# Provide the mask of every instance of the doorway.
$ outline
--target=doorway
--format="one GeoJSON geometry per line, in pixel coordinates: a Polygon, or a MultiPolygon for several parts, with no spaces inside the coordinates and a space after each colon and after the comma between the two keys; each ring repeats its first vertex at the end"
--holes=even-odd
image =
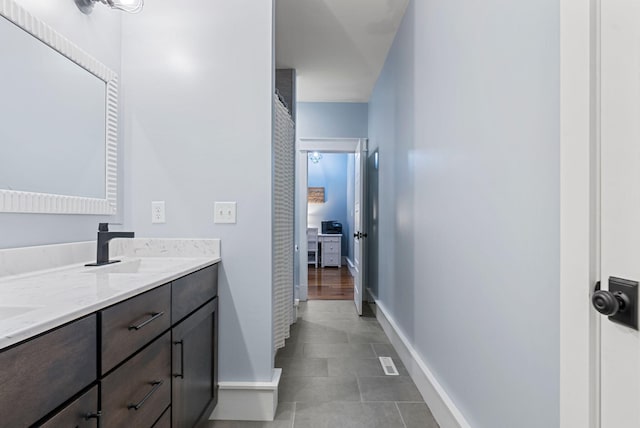
{"type": "Polygon", "coordinates": [[[296,158],[297,177],[296,184],[296,240],[298,251],[297,261],[299,274],[296,294],[297,298],[303,301],[317,297],[320,292],[325,299],[331,299],[332,295],[341,299],[353,299],[358,313],[362,314],[364,254],[364,221],[360,207],[364,205],[364,173],[366,169],[360,165],[366,158],[366,139],[299,139],[296,158]],[[309,159],[316,154],[324,158],[334,155],[350,155],[344,165],[348,166],[348,159],[353,158],[353,203],[344,222],[334,218],[326,218],[322,208],[315,208],[327,202],[326,185],[323,193],[320,185],[310,190],[315,179],[313,162],[309,159]],[[350,264],[342,257],[343,247],[347,254],[354,254],[350,264]],[[353,211],[352,223],[348,218],[353,211]],[[310,257],[314,257],[313,264],[310,264],[310,257]],[[310,197],[317,202],[309,203],[310,197]],[[337,258],[335,249],[340,250],[337,258]],[[347,287],[351,289],[351,293],[346,292],[347,287]],[[310,283],[313,288],[310,294],[310,283]]]}
{"type": "Polygon", "coordinates": [[[354,172],[355,155],[351,153],[331,153],[316,151],[308,153],[307,168],[308,189],[307,214],[308,270],[308,300],[353,300],[354,289],[353,267],[353,242],[350,238],[354,225],[354,195],[355,191],[354,172]]]}

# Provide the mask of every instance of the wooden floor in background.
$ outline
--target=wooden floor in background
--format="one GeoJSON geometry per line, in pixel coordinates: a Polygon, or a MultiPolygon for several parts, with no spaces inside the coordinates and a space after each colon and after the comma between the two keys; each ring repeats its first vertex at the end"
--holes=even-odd
{"type": "Polygon", "coordinates": [[[320,268],[315,268],[310,264],[308,271],[308,300],[353,300],[354,296],[354,285],[353,278],[346,266],[339,268],[332,267],[320,268]]]}

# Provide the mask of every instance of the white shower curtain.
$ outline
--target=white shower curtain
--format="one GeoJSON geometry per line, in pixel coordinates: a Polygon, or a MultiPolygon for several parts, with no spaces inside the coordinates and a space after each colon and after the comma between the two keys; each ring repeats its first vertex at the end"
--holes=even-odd
{"type": "Polygon", "coordinates": [[[290,326],[293,321],[294,243],[294,221],[295,209],[294,205],[295,167],[295,136],[294,123],[285,105],[280,100],[275,94],[274,101],[275,116],[273,150],[273,270],[273,305],[274,351],[284,346],[285,340],[290,334],[290,326]]]}

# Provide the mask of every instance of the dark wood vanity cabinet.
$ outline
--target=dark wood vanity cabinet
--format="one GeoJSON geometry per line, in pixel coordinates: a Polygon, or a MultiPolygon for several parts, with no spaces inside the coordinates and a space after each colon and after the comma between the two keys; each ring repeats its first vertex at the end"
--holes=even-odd
{"type": "Polygon", "coordinates": [[[216,298],[172,328],[173,360],[172,424],[173,428],[188,428],[196,426],[207,419],[217,403],[217,372],[216,351],[217,345],[218,299],[216,298]]]}
{"type": "Polygon", "coordinates": [[[187,428],[204,425],[217,403],[217,350],[218,332],[217,265],[212,265],[26,341],[0,351],[0,428],[38,427],[118,428],[122,427],[187,428]]]}
{"type": "Polygon", "coordinates": [[[97,428],[99,416],[98,410],[99,406],[98,390],[98,386],[95,386],[75,400],[40,426],[43,428],[59,428],[64,427],[87,428],[97,428]]]}
{"type": "MultiPolygon", "coordinates": [[[[96,357],[97,333],[95,315],[91,315],[63,326],[16,346],[0,351],[0,428],[28,427],[42,419],[83,389],[95,382],[97,370],[96,357]]],[[[95,406],[91,405],[82,411],[90,413],[97,410],[95,406]]]]}
{"type": "Polygon", "coordinates": [[[217,296],[218,288],[218,265],[214,265],[176,280],[172,282],[171,292],[172,310],[172,320],[174,324],[179,322],[185,317],[201,306],[205,303],[217,296]]]}
{"type": "Polygon", "coordinates": [[[148,346],[102,380],[102,396],[101,400],[102,408],[101,427],[151,427],[171,403],[171,361],[170,332],[166,332],[148,346]]]}
{"type": "Polygon", "coordinates": [[[118,364],[171,327],[171,284],[167,284],[120,303],[100,312],[101,338],[101,374],[106,374],[118,364]]]}

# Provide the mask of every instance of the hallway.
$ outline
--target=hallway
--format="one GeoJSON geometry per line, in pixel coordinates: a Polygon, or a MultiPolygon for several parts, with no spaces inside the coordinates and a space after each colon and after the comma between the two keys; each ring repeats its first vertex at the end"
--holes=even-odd
{"type": "Polygon", "coordinates": [[[292,326],[291,337],[276,356],[276,366],[283,369],[279,390],[279,405],[275,422],[263,422],[216,421],[211,424],[210,428],[371,428],[434,428],[438,426],[374,316],[367,306],[364,317],[358,317],[355,313],[353,302],[339,301],[311,301],[300,305],[298,322],[292,326]],[[401,376],[385,376],[377,356],[391,356],[401,376]]]}

